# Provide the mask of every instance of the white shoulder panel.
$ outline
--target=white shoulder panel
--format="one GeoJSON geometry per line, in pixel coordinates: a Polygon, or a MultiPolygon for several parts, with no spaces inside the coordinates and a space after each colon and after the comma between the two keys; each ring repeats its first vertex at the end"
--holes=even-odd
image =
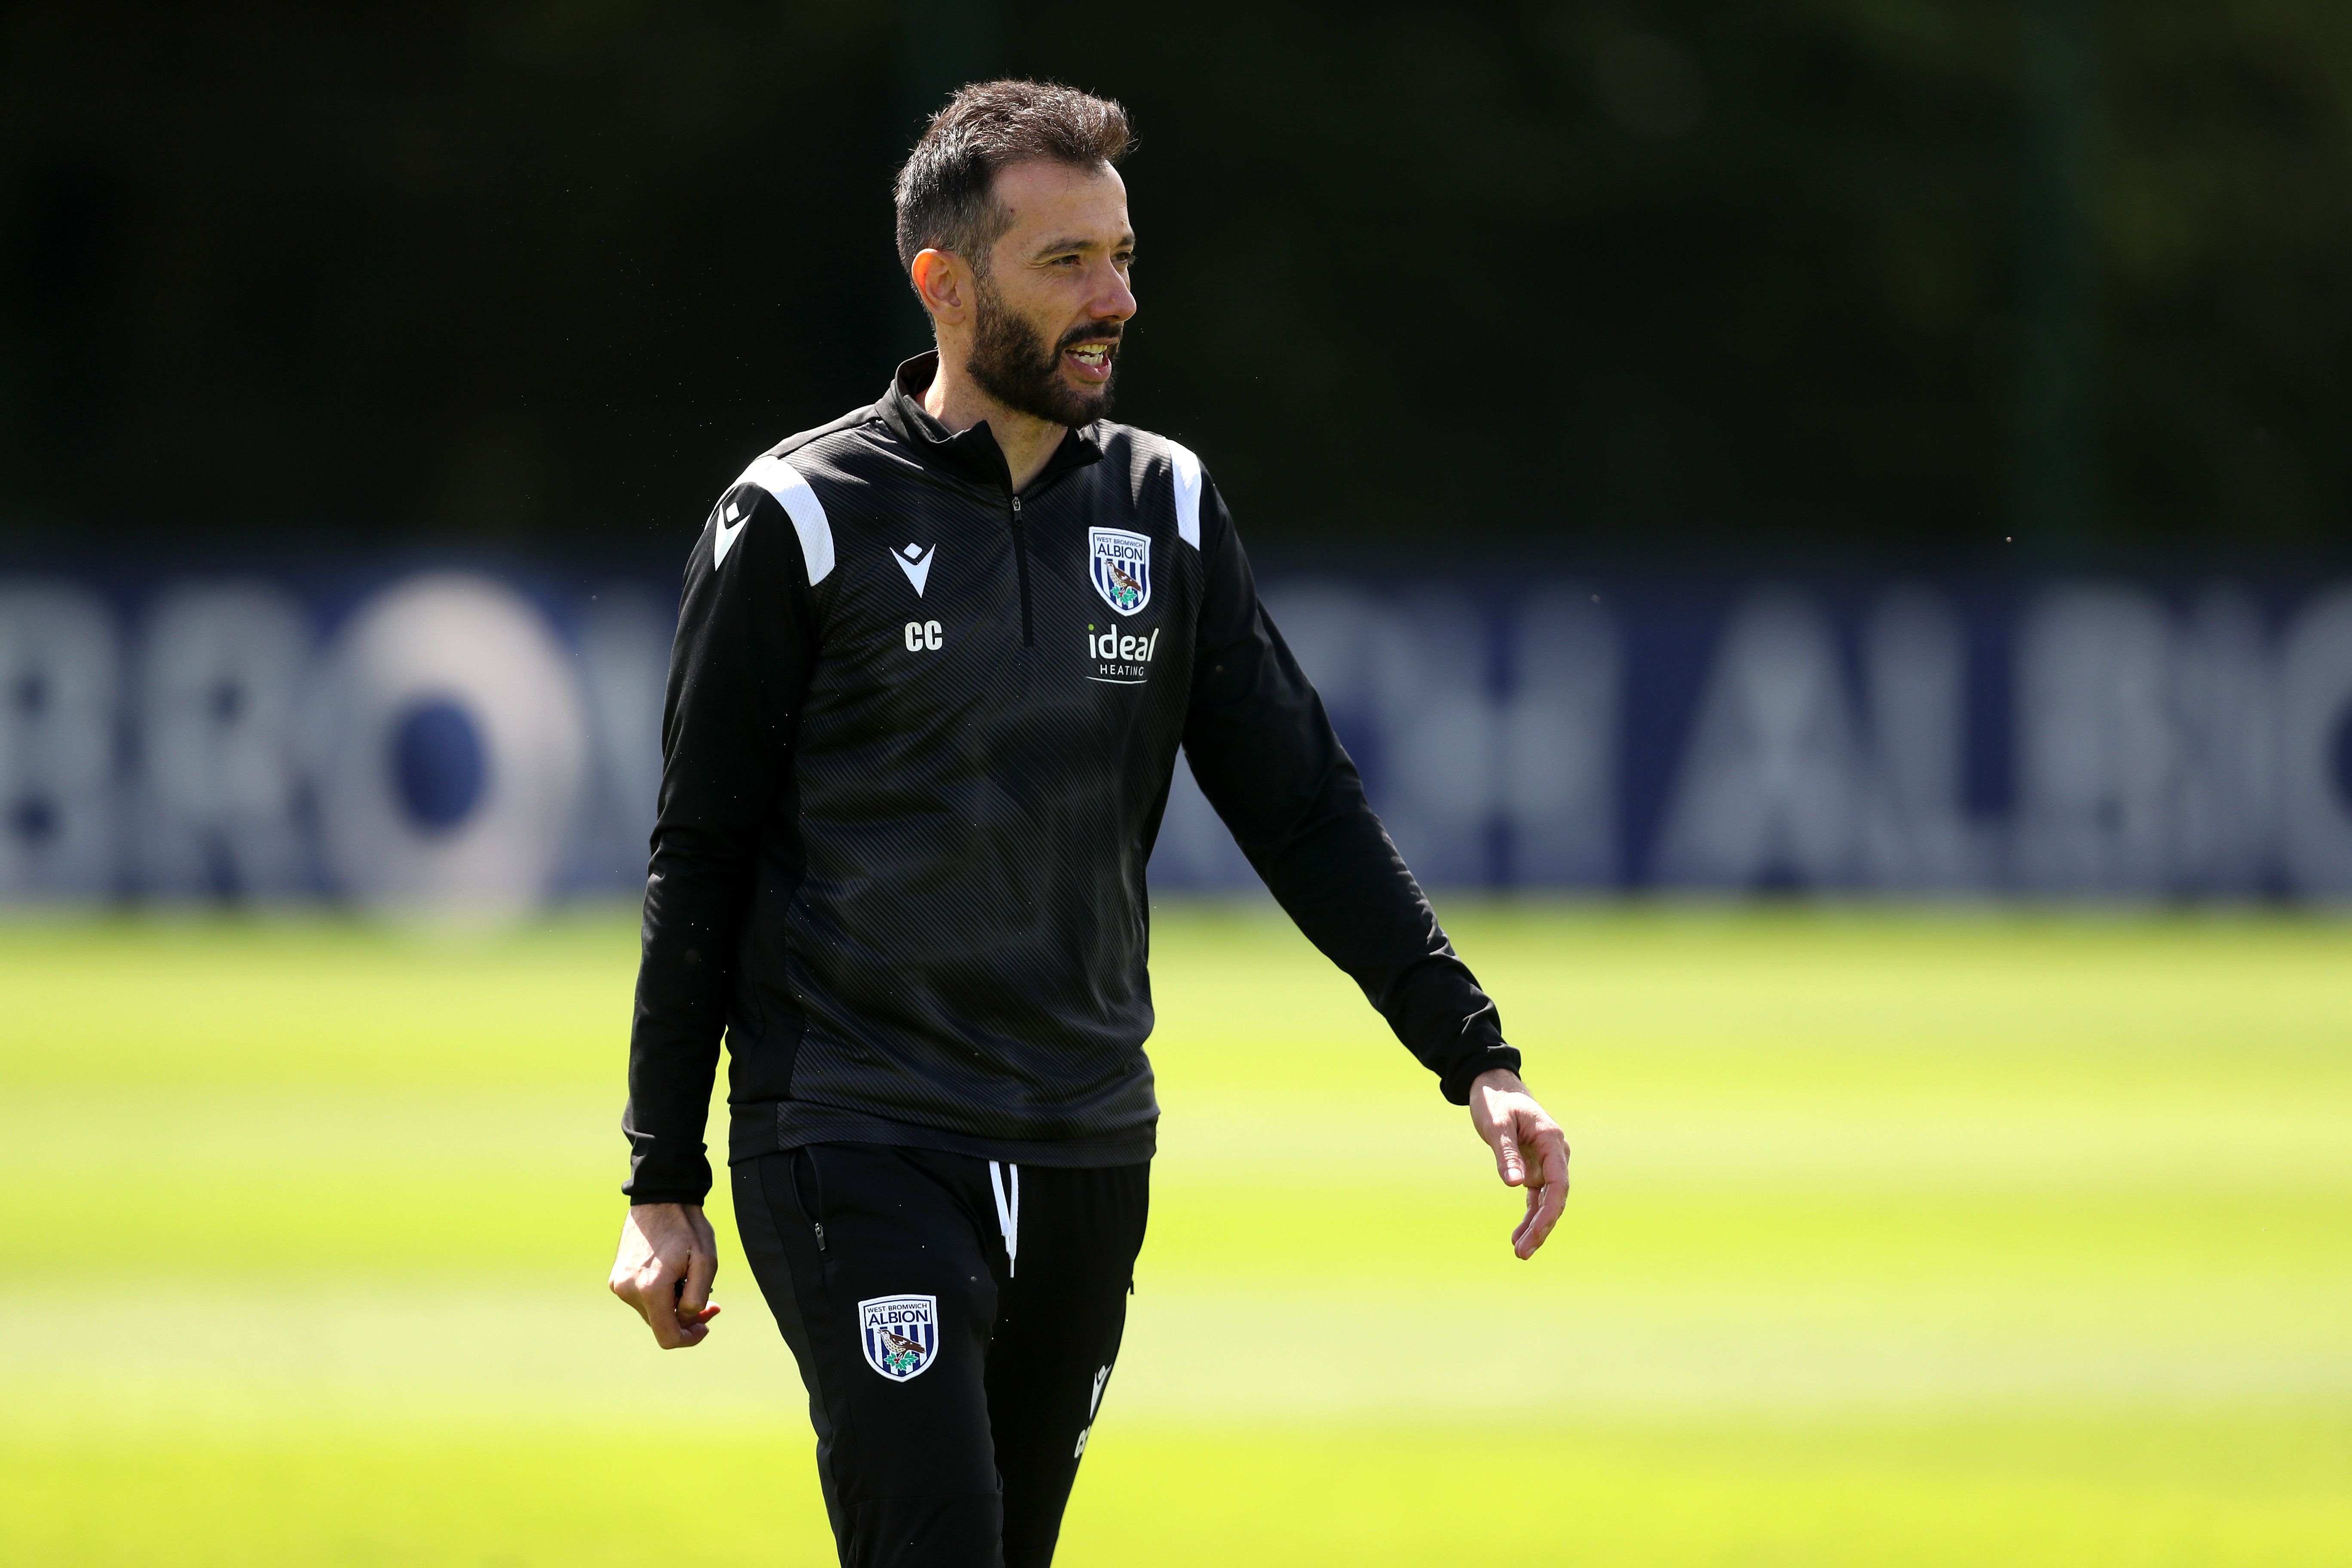
{"type": "Polygon", "coordinates": [[[818,498],[803,475],[783,458],[768,454],[754,460],[737,482],[757,484],[773,495],[791,518],[798,534],[811,585],[820,583],[835,567],[835,548],[828,518],[818,498]]]}
{"type": "Polygon", "coordinates": [[[1198,551],[1201,546],[1200,510],[1203,485],[1202,466],[1197,457],[1186,447],[1172,441],[1167,441],[1171,461],[1179,537],[1198,551]]]}

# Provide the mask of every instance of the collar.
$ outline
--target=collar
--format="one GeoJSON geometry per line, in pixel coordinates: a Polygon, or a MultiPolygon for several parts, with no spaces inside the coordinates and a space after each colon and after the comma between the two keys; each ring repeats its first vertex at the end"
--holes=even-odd
{"type": "MultiPolygon", "coordinates": [[[[963,431],[951,433],[924,408],[922,399],[938,370],[938,351],[929,351],[899,364],[888,390],[877,405],[884,421],[926,465],[940,468],[968,480],[1003,490],[1010,490],[1009,467],[986,421],[982,421],[963,431]]],[[[1068,470],[1099,461],[1102,453],[1097,422],[1070,429],[1029,489],[1032,493],[1068,470]]]]}

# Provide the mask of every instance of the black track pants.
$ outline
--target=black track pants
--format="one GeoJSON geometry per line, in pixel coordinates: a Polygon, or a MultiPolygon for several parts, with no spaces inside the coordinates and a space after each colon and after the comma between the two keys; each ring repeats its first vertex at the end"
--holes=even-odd
{"type": "Polygon", "coordinates": [[[808,1386],[823,1491],[845,1568],[1042,1568],[1051,1561],[1069,1489],[1117,1354],[1148,1209],[1149,1164],[1084,1170],[1007,1165],[954,1153],[866,1144],[825,1144],[761,1156],[732,1167],[739,1226],[751,1268],[808,1386]]]}

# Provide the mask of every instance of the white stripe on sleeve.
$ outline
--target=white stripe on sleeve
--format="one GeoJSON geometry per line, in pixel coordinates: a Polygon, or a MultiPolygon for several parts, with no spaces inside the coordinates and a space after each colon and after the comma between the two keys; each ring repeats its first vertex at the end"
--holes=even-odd
{"type": "Polygon", "coordinates": [[[1169,440],[1179,537],[1198,551],[1201,547],[1200,509],[1203,486],[1202,466],[1197,457],[1183,446],[1169,440]]]}
{"type": "Polygon", "coordinates": [[[834,542],[827,516],[819,499],[803,475],[782,458],[768,455],[754,460],[737,483],[754,483],[770,491],[788,513],[798,533],[811,586],[822,581],[832,571],[835,561],[834,542]]]}

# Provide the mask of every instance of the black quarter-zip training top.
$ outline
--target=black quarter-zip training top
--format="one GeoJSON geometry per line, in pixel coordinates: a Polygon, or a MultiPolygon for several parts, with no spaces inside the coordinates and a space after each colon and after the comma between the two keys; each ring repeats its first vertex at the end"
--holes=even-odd
{"type": "Polygon", "coordinates": [[[873,1141],[1071,1167],[1141,1162],[1155,1147],[1146,871],[1179,751],[1254,866],[1302,931],[1353,979],[1456,1104],[1479,1073],[1520,1060],[1372,811],[1316,695],[1263,609],[1227,510],[1192,453],[1162,437],[1104,421],[1070,432],[1039,478],[1020,493],[986,425],[951,436],[920,406],[936,361],[908,361],[881,401],[763,454],[720,500],[688,558],[671,666],[629,1066],[633,1202],[701,1203],[711,1179],[702,1137],[722,1028],[730,1049],[732,1159],[815,1142],[873,1141]]]}

